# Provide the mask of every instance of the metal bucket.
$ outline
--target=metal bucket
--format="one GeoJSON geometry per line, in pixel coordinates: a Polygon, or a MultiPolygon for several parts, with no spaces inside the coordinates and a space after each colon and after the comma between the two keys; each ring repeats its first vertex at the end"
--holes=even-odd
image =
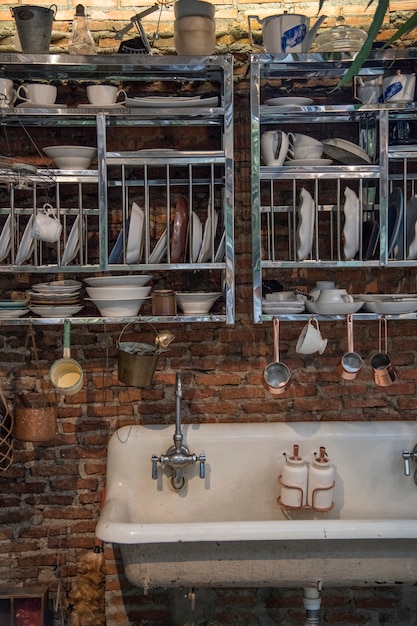
{"type": "Polygon", "coordinates": [[[148,322],[145,322],[151,326],[156,335],[154,345],[145,343],[129,342],[121,342],[122,335],[126,329],[131,323],[126,324],[120,333],[117,343],[118,351],[118,377],[120,381],[130,386],[143,387],[151,386],[160,354],[166,351],[167,347],[175,338],[171,332],[167,331],[158,332],[154,326],[148,322]]]}
{"type": "Polygon", "coordinates": [[[26,5],[11,7],[11,13],[15,20],[17,30],[22,50],[25,53],[49,53],[49,49],[51,41],[52,25],[56,13],[57,7],[54,3],[50,8],[30,5],[26,5]]]}
{"type": "Polygon", "coordinates": [[[15,416],[13,434],[15,438],[24,441],[41,442],[51,440],[56,436],[57,428],[57,412],[55,407],[44,407],[40,408],[30,407],[15,407],[15,416]]]}

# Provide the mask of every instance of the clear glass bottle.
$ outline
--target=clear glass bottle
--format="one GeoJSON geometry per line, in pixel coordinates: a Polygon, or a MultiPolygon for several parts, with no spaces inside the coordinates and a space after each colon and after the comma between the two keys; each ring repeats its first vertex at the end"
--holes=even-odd
{"type": "Polygon", "coordinates": [[[70,54],[87,55],[96,54],[95,47],[95,43],[91,33],[88,27],[87,17],[85,14],[85,10],[83,4],[79,4],[76,6],[76,10],[72,25],[72,31],[69,39],[68,48],[70,54]]]}

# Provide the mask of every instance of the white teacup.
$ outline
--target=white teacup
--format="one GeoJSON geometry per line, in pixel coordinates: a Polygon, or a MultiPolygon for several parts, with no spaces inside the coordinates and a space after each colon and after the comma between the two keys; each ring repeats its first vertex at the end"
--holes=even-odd
{"type": "Polygon", "coordinates": [[[296,352],[303,354],[311,354],[315,352],[323,353],[327,345],[327,339],[324,340],[319,329],[319,324],[317,318],[311,318],[308,323],[304,327],[298,339],[296,346],[296,352]]]}
{"type": "Polygon", "coordinates": [[[324,145],[302,145],[300,146],[294,146],[293,148],[289,148],[288,153],[288,158],[297,160],[316,159],[320,159],[323,153],[324,145]]]}
{"type": "Polygon", "coordinates": [[[0,107],[4,106],[8,107],[13,105],[15,98],[15,93],[13,87],[13,81],[9,79],[4,78],[0,78],[0,107]]]}
{"type": "Polygon", "coordinates": [[[88,85],[87,88],[87,96],[90,104],[97,105],[111,105],[116,103],[120,94],[123,94],[123,99],[119,102],[124,102],[127,96],[126,92],[124,90],[112,85],[88,85]]]}
{"type": "Polygon", "coordinates": [[[50,105],[55,103],[57,96],[57,87],[49,84],[32,83],[28,83],[20,86],[17,90],[16,95],[19,99],[24,101],[42,105],[50,105]]]}
{"type": "Polygon", "coordinates": [[[405,103],[414,101],[414,97],[416,81],[416,77],[415,74],[398,74],[393,76],[389,76],[383,79],[383,94],[385,102],[403,102],[405,103]]]}
{"type": "Polygon", "coordinates": [[[382,82],[382,76],[379,75],[375,77],[370,77],[354,76],[354,97],[364,104],[373,103],[380,103],[383,99],[382,95],[383,91],[382,82]]]}
{"type": "Polygon", "coordinates": [[[325,289],[321,290],[319,296],[317,300],[320,303],[353,303],[354,301],[353,296],[347,293],[346,289],[325,289]]]}
{"type": "Polygon", "coordinates": [[[268,166],[282,166],[286,158],[289,145],[288,137],[286,133],[278,130],[271,130],[263,133],[261,137],[261,152],[264,163],[268,166]]]}
{"type": "Polygon", "coordinates": [[[304,146],[309,147],[322,147],[322,143],[318,140],[314,138],[304,134],[300,133],[293,133],[288,133],[289,143],[292,148],[304,146]]]}
{"type": "Polygon", "coordinates": [[[33,238],[47,242],[53,243],[59,240],[62,230],[62,225],[59,220],[53,207],[49,204],[45,204],[42,209],[38,211],[33,223],[32,234],[33,238]]]}

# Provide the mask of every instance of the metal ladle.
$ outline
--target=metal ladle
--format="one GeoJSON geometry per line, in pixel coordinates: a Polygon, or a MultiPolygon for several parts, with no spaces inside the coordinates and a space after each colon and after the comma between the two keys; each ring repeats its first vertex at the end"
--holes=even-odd
{"type": "Polygon", "coordinates": [[[289,368],[284,363],[280,362],[279,351],[279,318],[275,317],[273,319],[274,343],[274,362],[265,367],[263,377],[263,382],[265,389],[274,395],[279,395],[285,392],[291,383],[291,374],[289,368]]]}

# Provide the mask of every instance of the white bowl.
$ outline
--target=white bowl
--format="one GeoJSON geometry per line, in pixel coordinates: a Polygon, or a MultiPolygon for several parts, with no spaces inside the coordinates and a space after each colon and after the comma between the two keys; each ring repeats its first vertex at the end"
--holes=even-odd
{"type": "Polygon", "coordinates": [[[216,301],[222,296],[221,292],[182,292],[180,293],[176,293],[176,299],[179,306],[182,310],[184,314],[189,315],[207,314],[216,301]]]}
{"type": "Polygon", "coordinates": [[[112,285],[114,286],[102,287],[87,287],[86,290],[90,298],[94,299],[112,299],[120,301],[121,300],[133,298],[144,298],[148,296],[151,290],[151,286],[134,286],[112,285]]]}
{"type": "Polygon", "coordinates": [[[415,300],[407,300],[391,301],[387,300],[377,301],[369,301],[364,303],[364,309],[369,312],[381,315],[388,315],[392,314],[395,315],[413,313],[417,310],[417,299],[415,300]]]}
{"type": "Polygon", "coordinates": [[[323,315],[340,315],[353,314],[359,311],[362,307],[364,303],[360,301],[355,301],[351,303],[325,302],[321,303],[317,301],[310,301],[306,300],[306,307],[307,311],[314,314],[323,315]]]}
{"type": "Polygon", "coordinates": [[[104,276],[85,278],[84,282],[91,287],[100,287],[123,286],[135,286],[139,287],[144,285],[152,279],[152,275],[138,274],[131,274],[127,275],[104,276]]]}
{"type": "Polygon", "coordinates": [[[92,301],[98,309],[102,317],[130,317],[138,315],[140,309],[144,302],[148,298],[136,298],[114,299],[110,299],[84,298],[88,301],[92,301]]]}
{"type": "Polygon", "coordinates": [[[57,168],[61,169],[76,170],[83,170],[88,169],[97,152],[96,148],[83,146],[51,146],[43,148],[43,151],[51,158],[52,158],[57,168]]]}

